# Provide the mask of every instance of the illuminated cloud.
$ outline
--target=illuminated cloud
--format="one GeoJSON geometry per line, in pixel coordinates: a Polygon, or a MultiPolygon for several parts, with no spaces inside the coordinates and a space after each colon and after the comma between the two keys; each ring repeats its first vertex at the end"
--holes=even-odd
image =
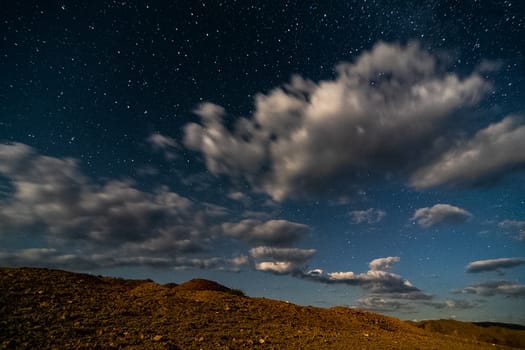
{"type": "Polygon", "coordinates": [[[406,173],[419,164],[427,161],[426,154],[450,117],[458,109],[476,104],[491,86],[476,72],[462,77],[439,69],[436,57],[423,50],[416,41],[404,46],[379,42],[369,51],[362,54],[352,63],[341,63],[336,68],[336,79],[315,83],[295,75],[288,84],[256,96],[253,115],[248,118],[239,118],[232,129],[226,127],[223,120],[227,112],[222,107],[211,103],[203,103],[195,111],[201,122],[186,124],[184,131],[184,145],[188,148],[202,153],[209,171],[216,175],[221,174],[244,178],[258,191],[267,193],[275,200],[321,192],[336,188],[344,183],[346,187],[368,180],[371,172],[385,177],[387,173],[406,173]]]}
{"type": "Polygon", "coordinates": [[[461,208],[447,204],[437,204],[432,207],[419,208],[415,212],[411,220],[417,222],[420,226],[425,227],[429,227],[444,223],[461,223],[467,220],[472,214],[465,210],[461,208]]]}
{"type": "Polygon", "coordinates": [[[428,297],[407,280],[403,279],[400,275],[390,272],[392,263],[399,261],[399,257],[386,257],[372,260],[369,264],[369,270],[365,273],[355,273],[351,271],[337,272],[330,272],[326,273],[320,269],[316,269],[303,273],[304,278],[325,283],[338,283],[359,286],[373,293],[380,294],[396,294],[398,298],[404,298],[409,299],[413,297],[417,299],[428,297]]]}

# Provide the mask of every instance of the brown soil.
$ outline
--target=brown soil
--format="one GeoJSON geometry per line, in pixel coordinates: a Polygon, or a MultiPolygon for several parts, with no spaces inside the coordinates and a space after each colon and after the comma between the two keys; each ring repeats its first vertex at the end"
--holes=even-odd
{"type": "Polygon", "coordinates": [[[447,327],[424,323],[415,324],[380,315],[342,307],[326,309],[300,306],[270,299],[245,297],[239,290],[232,290],[214,282],[205,280],[192,280],[180,285],[172,284],[160,285],[148,280],[130,280],[73,273],[55,270],[28,268],[0,268],[0,349],[102,349],[115,348],[138,349],[407,349],[510,349],[506,345],[525,347],[525,331],[505,329],[498,327],[482,327],[459,322],[445,323],[447,327]]]}

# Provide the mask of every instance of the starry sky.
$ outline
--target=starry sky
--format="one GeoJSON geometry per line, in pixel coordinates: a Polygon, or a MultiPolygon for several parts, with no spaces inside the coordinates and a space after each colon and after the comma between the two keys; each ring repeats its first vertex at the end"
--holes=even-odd
{"type": "Polygon", "coordinates": [[[2,5],[0,31],[0,266],[40,266],[134,278],[151,278],[161,283],[180,282],[196,277],[208,278],[258,296],[323,307],[346,305],[409,319],[453,318],[465,320],[525,323],[525,5],[519,1],[398,1],[394,0],[342,1],[9,1],[2,5]]]}

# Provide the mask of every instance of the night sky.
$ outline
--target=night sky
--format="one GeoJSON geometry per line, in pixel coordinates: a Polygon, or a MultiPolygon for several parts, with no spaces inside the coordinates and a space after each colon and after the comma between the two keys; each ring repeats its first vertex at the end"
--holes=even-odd
{"type": "Polygon", "coordinates": [[[228,1],[5,1],[0,9],[0,266],[40,266],[134,278],[151,278],[161,283],[181,282],[197,276],[212,279],[252,295],[323,307],[347,305],[408,319],[450,318],[525,324],[525,4],[521,1],[386,1],[228,1]]]}

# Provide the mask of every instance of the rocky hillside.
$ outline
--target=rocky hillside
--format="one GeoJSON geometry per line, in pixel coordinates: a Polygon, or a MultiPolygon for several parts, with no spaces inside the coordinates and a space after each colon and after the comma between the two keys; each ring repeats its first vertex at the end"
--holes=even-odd
{"type": "Polygon", "coordinates": [[[327,309],[299,306],[285,302],[244,296],[241,291],[233,290],[211,281],[193,280],[180,285],[172,284],[160,285],[148,280],[130,280],[73,273],[55,270],[30,268],[0,268],[0,349],[87,349],[100,348],[151,349],[412,349],[507,349],[511,346],[525,348],[525,331],[492,326],[484,327],[460,322],[446,323],[446,327],[438,324],[405,322],[392,318],[348,308],[338,307],[327,309]]]}

